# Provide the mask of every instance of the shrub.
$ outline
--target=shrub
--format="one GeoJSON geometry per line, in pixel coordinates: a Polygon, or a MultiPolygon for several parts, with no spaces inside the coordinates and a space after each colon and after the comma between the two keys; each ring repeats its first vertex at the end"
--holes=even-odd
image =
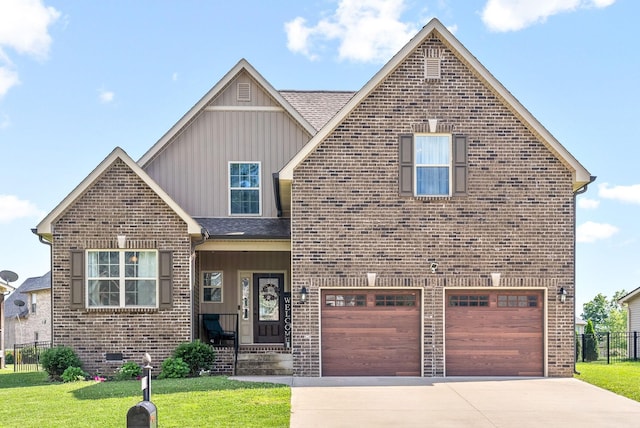
{"type": "Polygon", "coordinates": [[[82,367],[82,363],[72,348],[64,346],[57,346],[43,351],[40,357],[40,362],[45,371],[49,374],[50,378],[55,380],[59,380],[66,369],[70,367],[82,367]]]}
{"type": "Polygon", "coordinates": [[[79,367],[67,367],[62,374],[62,378],[63,382],[69,382],[84,381],[89,375],[79,367]]]}
{"type": "Polygon", "coordinates": [[[8,364],[14,364],[14,356],[12,351],[6,351],[5,358],[5,363],[8,364]]]}
{"type": "Polygon", "coordinates": [[[140,366],[134,362],[130,361],[123,364],[123,366],[118,369],[116,373],[115,380],[130,380],[136,378],[142,374],[142,370],[140,366]]]}
{"type": "Polygon", "coordinates": [[[586,327],[585,325],[584,340],[583,355],[584,361],[594,361],[598,360],[599,355],[598,346],[597,335],[596,337],[594,326],[592,321],[588,319],[586,327]]]}
{"type": "Polygon", "coordinates": [[[197,376],[201,370],[210,370],[214,364],[216,355],[213,347],[197,339],[196,341],[183,343],[178,346],[173,353],[173,358],[180,358],[189,366],[189,376],[197,376]]]}
{"type": "Polygon", "coordinates": [[[159,379],[170,378],[182,378],[186,377],[189,373],[189,367],[180,357],[174,358],[171,357],[164,360],[161,365],[161,371],[158,377],[159,379]]]}

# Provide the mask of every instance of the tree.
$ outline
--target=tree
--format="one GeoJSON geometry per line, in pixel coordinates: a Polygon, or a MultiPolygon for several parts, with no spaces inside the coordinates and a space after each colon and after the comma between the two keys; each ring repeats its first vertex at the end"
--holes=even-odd
{"type": "Polygon", "coordinates": [[[599,355],[598,348],[597,337],[595,333],[594,326],[592,320],[588,320],[585,327],[583,353],[584,361],[596,361],[599,355]]]}
{"type": "Polygon", "coordinates": [[[608,300],[606,296],[600,293],[592,300],[583,305],[583,313],[581,316],[584,320],[593,322],[595,332],[621,332],[626,331],[627,325],[627,313],[618,303],[619,298],[627,294],[624,289],[616,292],[611,300],[608,300]]]}

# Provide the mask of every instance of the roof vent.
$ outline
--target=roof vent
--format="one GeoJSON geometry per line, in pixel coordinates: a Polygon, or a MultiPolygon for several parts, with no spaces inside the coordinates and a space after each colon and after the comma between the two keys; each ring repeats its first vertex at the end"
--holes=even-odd
{"type": "Polygon", "coordinates": [[[251,88],[250,83],[246,82],[240,82],[238,83],[237,84],[237,101],[241,101],[246,102],[251,101],[251,88]]]}
{"type": "Polygon", "coordinates": [[[440,49],[425,49],[424,53],[425,61],[425,79],[441,79],[441,54],[442,54],[440,49]]]}

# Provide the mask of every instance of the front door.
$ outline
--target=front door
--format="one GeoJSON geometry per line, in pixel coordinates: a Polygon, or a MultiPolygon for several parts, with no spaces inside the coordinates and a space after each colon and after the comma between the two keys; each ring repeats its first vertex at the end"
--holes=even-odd
{"type": "Polygon", "coordinates": [[[284,274],[270,273],[257,273],[253,275],[253,289],[254,343],[284,343],[284,313],[283,309],[284,295],[284,274]]]}

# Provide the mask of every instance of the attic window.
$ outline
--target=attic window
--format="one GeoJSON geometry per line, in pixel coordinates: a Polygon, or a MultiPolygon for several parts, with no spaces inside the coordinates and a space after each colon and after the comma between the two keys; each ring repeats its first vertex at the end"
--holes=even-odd
{"type": "Polygon", "coordinates": [[[427,49],[424,51],[425,69],[425,79],[441,79],[441,49],[427,49]]]}
{"type": "Polygon", "coordinates": [[[247,82],[237,83],[237,101],[242,101],[246,102],[251,101],[251,88],[250,83],[247,82]]]}

